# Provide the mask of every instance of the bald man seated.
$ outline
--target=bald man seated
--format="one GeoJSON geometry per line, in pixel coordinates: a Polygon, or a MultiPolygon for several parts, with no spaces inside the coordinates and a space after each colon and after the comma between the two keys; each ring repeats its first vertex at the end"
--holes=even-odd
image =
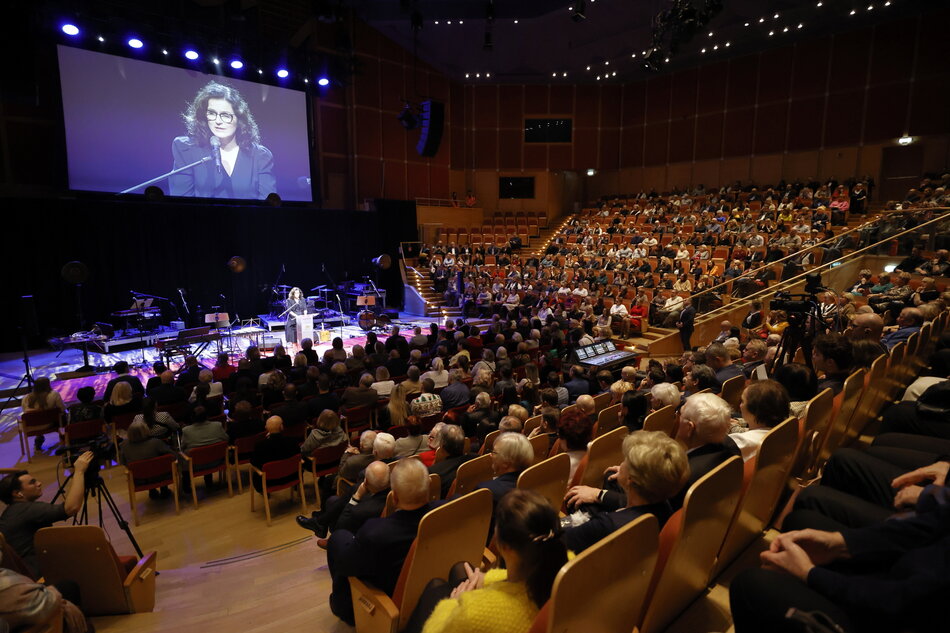
{"type": "Polygon", "coordinates": [[[856,313],[851,322],[851,326],[848,334],[852,341],[856,341],[867,340],[877,342],[881,349],[881,353],[888,353],[887,349],[881,341],[884,328],[884,321],[882,317],[875,313],[856,313]]]}
{"type": "Polygon", "coordinates": [[[384,509],[390,486],[390,470],[388,464],[378,460],[370,463],[365,470],[365,478],[345,504],[341,513],[337,516],[332,524],[322,524],[319,518],[297,516],[297,524],[313,531],[318,537],[317,545],[323,549],[327,547],[328,540],[326,536],[327,531],[347,530],[357,533],[364,523],[370,519],[380,516],[384,509]]]}
{"type": "MultiPolygon", "coordinates": [[[[250,464],[261,471],[267,462],[279,461],[299,454],[299,445],[295,439],[283,435],[284,425],[281,416],[270,416],[265,423],[266,438],[256,445],[250,459],[250,464]]],[[[257,491],[261,492],[261,479],[257,474],[252,474],[252,483],[257,491]]],[[[269,480],[268,484],[284,483],[284,479],[269,480]]],[[[295,478],[297,474],[289,475],[286,481],[295,478]]]]}
{"type": "Polygon", "coordinates": [[[422,517],[441,502],[429,502],[429,473],[425,465],[418,459],[404,459],[394,466],[389,480],[395,503],[395,512],[388,517],[368,519],[356,533],[340,528],[332,534],[328,543],[327,559],[332,582],[332,592],[329,599],[331,611],[350,626],[355,625],[349,577],[355,577],[392,596],[404,562],[416,534],[422,517]]]}

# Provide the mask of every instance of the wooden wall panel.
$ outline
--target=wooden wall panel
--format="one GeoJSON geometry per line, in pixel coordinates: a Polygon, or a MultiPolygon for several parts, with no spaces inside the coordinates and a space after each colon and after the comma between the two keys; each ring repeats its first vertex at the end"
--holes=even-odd
{"type": "Polygon", "coordinates": [[[823,37],[809,42],[800,43],[795,46],[795,56],[792,77],[792,94],[794,98],[812,96],[826,93],[827,77],[830,49],[830,37],[823,37]]]}
{"type": "Polygon", "coordinates": [[[699,68],[699,74],[697,112],[699,114],[718,112],[724,109],[725,103],[726,82],[728,74],[728,62],[718,62],[699,68]]]}
{"type": "Polygon", "coordinates": [[[809,148],[816,148],[820,146],[822,130],[821,125],[824,112],[825,96],[817,96],[809,98],[793,100],[790,107],[787,146],[788,150],[799,150],[809,148]]]}
{"type": "Polygon", "coordinates": [[[759,75],[757,87],[758,91],[758,100],[759,104],[788,99],[790,92],[792,67],[794,52],[794,47],[784,47],[765,51],[761,55],[759,66],[759,75]]]}
{"type": "Polygon", "coordinates": [[[691,161],[693,157],[696,122],[695,118],[691,117],[678,120],[674,120],[670,130],[670,140],[669,159],[671,163],[686,161],[691,161]]]}
{"type": "Polygon", "coordinates": [[[550,112],[553,114],[565,114],[570,115],[574,110],[574,85],[552,85],[549,90],[550,100],[550,112]]]}
{"type": "Polygon", "coordinates": [[[907,81],[899,84],[873,86],[868,90],[864,137],[865,143],[887,139],[895,139],[903,135],[905,128],[906,115],[910,91],[910,85],[907,81]]]}
{"type": "Polygon", "coordinates": [[[865,85],[870,54],[870,49],[874,36],[873,29],[867,28],[854,31],[836,34],[833,43],[829,84],[829,91],[833,93],[863,90],[865,85]]]}
{"type": "Polygon", "coordinates": [[[648,124],[660,121],[668,121],[670,117],[671,89],[672,82],[670,75],[664,75],[647,80],[646,93],[646,121],[648,124]]]}
{"type": "Polygon", "coordinates": [[[520,85],[503,85],[499,87],[499,111],[498,115],[499,127],[522,129],[524,116],[523,99],[524,87],[520,85]]]}
{"type": "Polygon", "coordinates": [[[696,131],[695,156],[696,160],[718,158],[722,155],[722,139],[724,115],[721,112],[698,117],[696,131]]]}
{"type": "Polygon", "coordinates": [[[737,156],[751,154],[753,149],[753,132],[756,112],[753,107],[739,110],[729,109],[726,114],[724,133],[723,156],[737,156]]]}
{"type": "Polygon", "coordinates": [[[668,160],[669,123],[666,121],[650,124],[645,127],[644,154],[644,160],[646,165],[652,165],[665,164],[668,160]]]}
{"type": "Polygon", "coordinates": [[[600,94],[597,86],[591,85],[579,85],[576,90],[575,99],[574,126],[578,128],[595,128],[599,126],[600,112],[600,94]]]}
{"type": "Polygon", "coordinates": [[[473,113],[474,117],[473,126],[477,129],[489,129],[498,127],[498,86],[494,85],[477,85],[474,89],[473,113]]]}
{"type": "Polygon", "coordinates": [[[698,85],[698,69],[689,69],[674,74],[672,78],[672,91],[671,116],[674,121],[695,115],[698,85]]]}
{"type": "Polygon", "coordinates": [[[548,113],[548,85],[526,85],[524,96],[525,101],[524,110],[526,115],[543,115],[548,113]]]}
{"type": "Polygon", "coordinates": [[[757,183],[778,183],[782,177],[782,168],[784,157],[782,154],[771,154],[763,156],[757,155],[751,161],[751,179],[757,183]]]}
{"type": "Polygon", "coordinates": [[[786,100],[759,106],[756,116],[755,142],[754,149],[755,154],[766,154],[781,151],[785,148],[789,106],[786,100]]]}
{"type": "Polygon", "coordinates": [[[643,165],[644,130],[643,126],[624,127],[621,134],[621,144],[620,163],[621,167],[639,167],[643,165]]]}
{"type": "Polygon", "coordinates": [[[598,169],[618,169],[620,157],[620,139],[616,129],[602,129],[600,132],[600,155],[598,165],[598,169]]]}
{"type": "Polygon", "coordinates": [[[759,59],[757,55],[751,55],[730,60],[729,67],[727,97],[727,109],[732,110],[754,106],[756,99],[759,59]]]}
{"type": "Polygon", "coordinates": [[[498,138],[499,145],[498,150],[498,166],[502,169],[520,169],[522,165],[522,132],[518,129],[504,129],[499,131],[498,138]]]}

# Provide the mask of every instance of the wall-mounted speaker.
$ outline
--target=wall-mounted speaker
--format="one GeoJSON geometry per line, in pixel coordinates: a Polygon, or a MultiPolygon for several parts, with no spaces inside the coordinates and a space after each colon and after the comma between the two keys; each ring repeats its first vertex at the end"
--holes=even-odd
{"type": "Polygon", "coordinates": [[[444,103],[432,100],[427,100],[420,103],[421,123],[421,135],[417,145],[417,152],[420,156],[433,157],[437,154],[443,133],[445,112],[445,107],[444,103]]]}

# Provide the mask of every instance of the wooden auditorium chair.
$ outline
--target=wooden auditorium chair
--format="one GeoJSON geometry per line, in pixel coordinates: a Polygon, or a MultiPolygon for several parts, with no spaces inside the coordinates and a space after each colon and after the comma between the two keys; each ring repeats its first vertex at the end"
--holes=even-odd
{"type": "MultiPolygon", "coordinates": [[[[294,455],[285,459],[265,463],[260,470],[251,464],[250,468],[251,472],[261,477],[261,493],[263,497],[267,522],[268,527],[272,524],[269,497],[271,493],[283,490],[290,489],[292,498],[295,488],[299,492],[302,512],[306,513],[306,498],[303,483],[302,461],[300,455],[294,455]],[[297,477],[280,484],[268,484],[268,479],[273,481],[293,476],[295,473],[297,477]]],[[[252,483],[250,489],[251,511],[255,510],[254,500],[256,491],[252,483]]]]}
{"type": "Polygon", "coordinates": [[[29,439],[35,437],[44,436],[49,433],[55,433],[59,435],[62,431],[62,412],[57,408],[23,412],[19,418],[17,428],[21,451],[21,455],[27,456],[27,462],[32,462],[29,439]]]}
{"type": "Polygon", "coordinates": [[[561,508],[570,475],[570,457],[565,453],[560,453],[524,470],[518,477],[517,486],[520,489],[536,491],[542,495],[556,511],[561,508]]]}
{"type": "Polygon", "coordinates": [[[420,521],[417,534],[404,563],[392,597],[355,577],[350,578],[356,628],[361,633],[398,633],[405,628],[426,585],[435,578],[446,580],[451,567],[462,560],[477,568],[483,559],[492,511],[492,494],[483,489],[465,495],[438,507],[426,514],[420,521]]]}
{"type": "Polygon", "coordinates": [[[66,526],[39,529],[35,537],[35,546],[41,571],[46,583],[53,584],[64,581],[72,581],[78,583],[82,599],[82,610],[86,615],[94,616],[149,612],[153,610],[155,601],[156,552],[150,552],[140,559],[118,557],[102,528],[95,526],[66,526]]]}
{"type": "Polygon", "coordinates": [[[619,427],[595,439],[590,445],[587,452],[575,474],[573,485],[583,485],[600,488],[603,482],[604,473],[607,467],[619,464],[622,460],[622,444],[628,433],[627,427],[619,427]]]}
{"type": "Polygon", "coordinates": [[[257,444],[266,438],[266,432],[262,431],[259,433],[235,439],[233,444],[229,448],[229,467],[233,470],[236,477],[239,489],[239,493],[243,494],[242,472],[246,470],[250,467],[250,459],[257,444]]]}
{"type": "Polygon", "coordinates": [[[621,415],[621,404],[619,403],[607,407],[600,411],[597,418],[596,427],[594,433],[595,438],[605,434],[613,430],[622,424],[621,415]]]}
{"type": "Polygon", "coordinates": [[[319,479],[324,476],[335,475],[339,470],[340,461],[349,444],[346,442],[341,442],[335,445],[314,449],[310,455],[310,471],[312,475],[314,491],[316,499],[316,509],[321,511],[321,499],[319,489],[319,479]]]}
{"type": "Polygon", "coordinates": [[[722,385],[720,397],[729,404],[733,411],[739,411],[741,396],[746,384],[746,378],[742,375],[737,375],[725,381],[722,385]]]}
{"type": "Polygon", "coordinates": [[[529,633],[611,633],[632,631],[641,618],[647,592],[657,559],[658,541],[658,523],[655,516],[648,514],[636,519],[589,548],[563,566],[555,578],[550,598],[537,615],[529,633]]]}
{"type": "Polygon", "coordinates": [[[668,405],[660,409],[651,413],[644,419],[643,430],[650,431],[662,431],[671,437],[675,437],[677,421],[676,407],[673,405],[668,405]]]}
{"type": "Polygon", "coordinates": [[[176,455],[168,454],[148,459],[130,462],[125,465],[130,503],[134,524],[139,526],[139,519],[135,504],[136,493],[163,487],[170,485],[175,502],[176,514],[180,514],[179,491],[179,465],[176,455]]]}
{"type": "Polygon", "coordinates": [[[191,448],[186,452],[181,452],[180,455],[187,465],[194,508],[198,508],[195,479],[199,477],[219,473],[219,479],[226,479],[229,497],[233,497],[233,490],[228,459],[229,447],[227,442],[222,441],[209,445],[191,448]]]}
{"type": "Polygon", "coordinates": [[[690,604],[705,592],[712,568],[741,494],[743,474],[742,459],[733,457],[702,477],[691,486],[685,498],[684,506],[669,519],[660,535],[659,554],[650,593],[639,633],[660,633],[690,604]]]}
{"type": "Polygon", "coordinates": [[[494,477],[492,458],[490,454],[480,456],[462,463],[458,468],[456,472],[456,476],[448,493],[446,498],[451,498],[457,495],[464,495],[474,490],[477,485],[494,477]]]}

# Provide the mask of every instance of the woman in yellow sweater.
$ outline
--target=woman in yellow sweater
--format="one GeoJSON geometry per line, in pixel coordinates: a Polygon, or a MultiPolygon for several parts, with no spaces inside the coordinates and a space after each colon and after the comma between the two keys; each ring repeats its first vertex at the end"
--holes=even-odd
{"type": "Polygon", "coordinates": [[[505,495],[496,509],[495,541],[507,569],[494,569],[485,574],[464,564],[466,577],[452,589],[452,582],[435,587],[431,584],[422,598],[406,631],[413,631],[413,624],[426,608],[426,593],[430,594],[429,605],[431,609],[431,595],[439,593],[450,596],[438,602],[425,623],[422,633],[527,633],[540,607],[548,600],[556,574],[567,561],[567,554],[556,513],[539,493],[516,489],[505,495]]]}

